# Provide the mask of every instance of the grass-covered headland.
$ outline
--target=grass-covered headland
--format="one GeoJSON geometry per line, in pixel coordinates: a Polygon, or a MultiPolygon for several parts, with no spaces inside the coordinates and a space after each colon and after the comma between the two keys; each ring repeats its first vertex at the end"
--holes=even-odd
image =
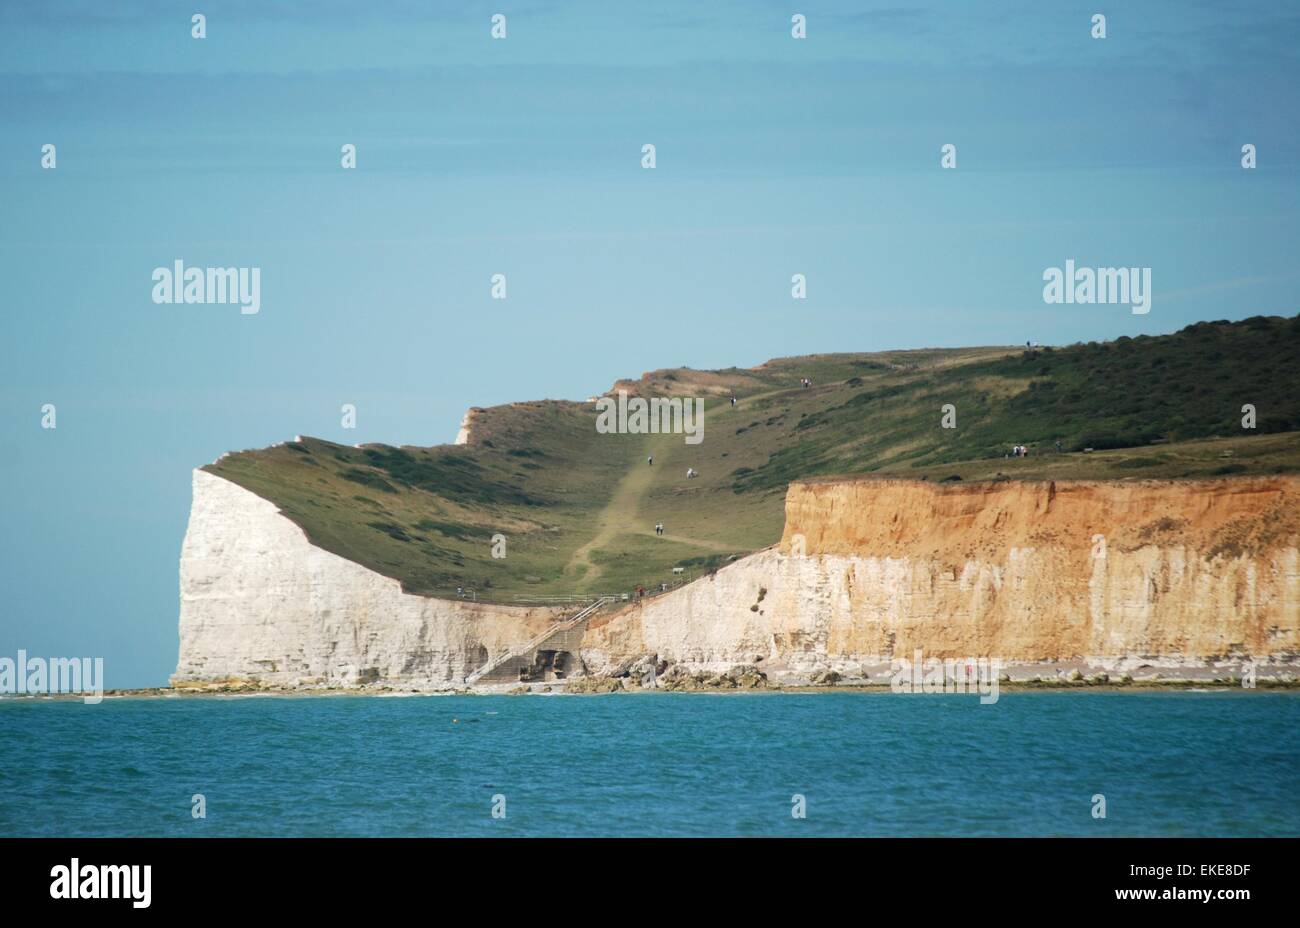
{"type": "Polygon", "coordinates": [[[875,474],[933,480],[1182,478],[1300,471],[1300,318],[1256,317],[1237,322],[1204,322],[1167,335],[1056,347],[897,351],[778,359],[754,368],[714,371],[662,370],[616,385],[643,396],[701,396],[707,399],[703,443],[688,446],[681,435],[597,433],[595,405],[558,400],[511,404],[476,412],[469,445],[432,447],[346,446],[313,438],[226,456],[206,469],[269,499],[305,530],[313,543],[402,582],[408,592],[455,597],[458,586],[490,600],[621,592],[706,570],[777,541],[782,530],[784,489],[792,479],[835,474],[875,474]],[[506,558],[493,558],[491,538],[506,536],[506,558]],[[955,407],[956,428],[941,428],[944,404],[955,407]],[[1255,428],[1242,428],[1245,405],[1255,407],[1255,428]],[[1028,457],[1007,457],[1012,445],[1028,446],[1028,457]]]}

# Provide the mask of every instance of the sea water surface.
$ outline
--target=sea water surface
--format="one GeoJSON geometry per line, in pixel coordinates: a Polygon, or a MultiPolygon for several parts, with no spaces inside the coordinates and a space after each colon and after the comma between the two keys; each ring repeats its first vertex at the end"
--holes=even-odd
{"type": "Polygon", "coordinates": [[[971,696],[850,693],[766,694],[637,694],[601,696],[122,698],[91,706],[69,701],[0,700],[0,835],[296,836],[301,835],[483,836],[674,835],[1300,835],[1300,693],[1217,691],[1209,692],[1006,692],[990,707],[971,696]],[[192,816],[196,793],[205,798],[206,818],[192,816]],[[1105,796],[1106,818],[1093,817],[1096,795],[1105,796]],[[797,795],[805,798],[806,818],[792,817],[797,795]]]}

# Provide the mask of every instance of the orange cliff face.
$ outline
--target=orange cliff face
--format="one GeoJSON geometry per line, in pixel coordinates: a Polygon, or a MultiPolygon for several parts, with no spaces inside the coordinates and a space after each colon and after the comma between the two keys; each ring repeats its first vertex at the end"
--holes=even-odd
{"type": "Polygon", "coordinates": [[[794,484],[787,495],[787,523],[780,549],[788,555],[802,534],[805,556],[834,555],[907,563],[905,595],[924,607],[916,610],[879,608],[896,619],[895,636],[928,651],[964,651],[1020,659],[1141,657],[1203,659],[1236,655],[1283,655],[1300,651],[1297,627],[1300,610],[1300,478],[1280,476],[1234,480],[1097,482],[999,482],[968,485],[886,480],[794,484]]]}
{"type": "Polygon", "coordinates": [[[1078,562],[1090,570],[1095,551],[1116,548],[1128,552],[1152,545],[1163,547],[1181,545],[1211,556],[1245,554],[1255,557],[1300,543],[1300,476],[1280,476],[1215,480],[1161,481],[1015,481],[941,484],[907,480],[872,479],[794,483],[789,488],[781,550],[789,555],[795,536],[803,535],[807,554],[965,558],[977,556],[1004,558],[1013,550],[1045,546],[1078,553],[1078,562]]]}
{"type": "Polygon", "coordinates": [[[989,657],[1007,662],[1084,661],[1100,667],[1189,666],[1248,660],[1294,665],[1300,656],[1300,477],[1281,476],[1200,481],[1012,482],[937,484],[920,481],[867,479],[812,481],[790,485],[787,497],[785,532],[779,547],[744,559],[712,576],[591,628],[583,657],[596,666],[632,651],[655,652],[667,659],[713,665],[762,659],[796,669],[876,663],[922,650],[928,657],[989,657]]]}

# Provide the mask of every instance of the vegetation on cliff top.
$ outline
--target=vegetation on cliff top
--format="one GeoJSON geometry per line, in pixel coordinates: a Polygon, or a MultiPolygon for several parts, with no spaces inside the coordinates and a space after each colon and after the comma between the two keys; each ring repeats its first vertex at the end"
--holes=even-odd
{"type": "Polygon", "coordinates": [[[1174,334],[1052,348],[987,348],[820,355],[775,360],[755,368],[717,371],[663,370],[615,385],[641,395],[706,396],[704,442],[687,446],[680,435],[598,434],[594,405],[559,401],[519,403],[477,411],[469,445],[426,448],[354,447],[313,439],[229,455],[206,469],[273,501],[315,544],[400,581],[409,592],[451,596],[461,586],[487,600],[616,592],[672,579],[674,566],[697,573],[777,541],[782,530],[784,489],[791,480],[828,474],[873,474],[924,479],[1194,477],[1300,471],[1300,318],[1256,317],[1236,323],[1200,322],[1174,334]],[[940,428],[942,405],[956,407],[956,429],[940,428]],[[1257,429],[1240,426],[1245,403],[1256,407],[1257,429]],[[491,538],[506,536],[506,558],[492,557],[491,538]],[[1012,445],[1028,445],[1026,458],[1006,457],[1012,445]]]}

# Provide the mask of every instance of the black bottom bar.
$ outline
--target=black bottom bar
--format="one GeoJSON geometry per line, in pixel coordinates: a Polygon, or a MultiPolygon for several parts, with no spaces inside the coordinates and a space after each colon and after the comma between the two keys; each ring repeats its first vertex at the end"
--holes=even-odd
{"type": "Polygon", "coordinates": [[[545,911],[551,920],[581,916],[581,911],[658,919],[700,901],[724,908],[765,909],[774,895],[806,911],[875,919],[892,912],[918,917],[955,918],[1015,917],[1018,904],[1034,920],[1103,910],[1118,913],[1135,908],[1183,917],[1193,911],[1227,917],[1278,906],[1291,899],[1296,839],[1048,839],[643,840],[235,839],[2,839],[3,905],[7,916],[31,909],[155,913],[186,917],[355,914],[375,918],[394,917],[407,906],[432,905],[443,917],[462,919],[479,909],[509,920],[510,912],[545,911]],[[71,876],[74,859],[79,877],[74,895],[71,876]],[[83,898],[115,893],[118,898],[83,898]]]}

